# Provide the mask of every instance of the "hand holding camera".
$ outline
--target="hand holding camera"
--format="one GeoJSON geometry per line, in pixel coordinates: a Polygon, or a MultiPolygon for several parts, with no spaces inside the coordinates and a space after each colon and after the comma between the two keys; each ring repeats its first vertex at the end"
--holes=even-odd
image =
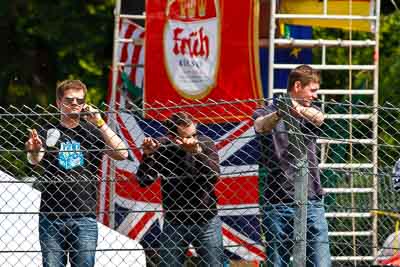
{"type": "Polygon", "coordinates": [[[84,105],[82,112],[83,110],[84,114],[83,118],[88,121],[100,128],[105,124],[105,122],[102,118],[100,111],[96,108],[91,105],[87,104],[84,105]]]}

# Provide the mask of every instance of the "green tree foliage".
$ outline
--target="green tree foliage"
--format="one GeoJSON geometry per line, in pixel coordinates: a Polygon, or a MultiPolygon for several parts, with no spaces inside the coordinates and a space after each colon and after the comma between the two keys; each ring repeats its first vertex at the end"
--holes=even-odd
{"type": "MultiPolygon", "coordinates": [[[[85,1],[69,0],[56,1],[44,0],[16,0],[14,1],[0,1],[0,33],[3,40],[0,44],[0,106],[6,106],[10,104],[46,105],[54,102],[54,89],[56,82],[68,78],[80,78],[89,86],[89,100],[97,105],[104,99],[106,92],[109,65],[111,64],[113,28],[113,18],[114,0],[89,0],[85,1]]],[[[399,12],[392,13],[395,8],[392,1],[382,1],[381,46],[380,55],[381,71],[380,88],[381,103],[389,98],[393,101],[400,101],[399,85],[400,81],[399,45],[400,19],[399,12]]],[[[348,52],[344,49],[338,49],[327,58],[337,64],[345,64],[348,59],[348,52]]],[[[337,88],[349,84],[348,76],[340,73],[333,77],[324,77],[325,81],[334,82],[336,85],[328,88],[337,88]]],[[[370,49],[356,51],[353,57],[353,64],[360,64],[374,56],[370,49]]],[[[138,1],[123,1],[123,8],[128,11],[138,11],[144,8],[144,0],[138,1]]],[[[353,80],[354,88],[366,87],[365,82],[371,81],[372,77],[365,73],[359,73],[353,80]]],[[[316,29],[316,37],[326,37],[332,34],[336,30],[316,29]]],[[[348,39],[348,33],[341,32],[337,38],[348,39]]],[[[353,38],[365,37],[366,33],[354,33],[353,38]]],[[[400,8],[400,0],[395,1],[400,8]]]]}
{"type": "Polygon", "coordinates": [[[0,106],[25,104],[30,105],[36,104],[45,105],[55,102],[55,86],[57,82],[67,78],[80,78],[88,85],[90,101],[96,104],[103,100],[106,92],[109,65],[111,64],[114,2],[110,0],[95,0],[79,1],[75,0],[61,1],[39,0],[17,0],[15,1],[1,1],[0,8],[0,32],[2,36],[0,61],[1,65],[0,78],[0,106]]]}
{"type": "MultiPolygon", "coordinates": [[[[400,102],[400,50],[399,46],[400,18],[400,11],[393,11],[394,7],[390,1],[382,1],[384,14],[381,14],[379,43],[379,51],[377,55],[373,48],[353,48],[351,55],[351,64],[372,64],[374,60],[379,59],[379,104],[388,107],[379,111],[379,133],[378,141],[380,145],[378,152],[379,193],[378,208],[382,210],[398,211],[399,194],[393,194],[390,185],[392,167],[399,156],[398,146],[400,142],[400,137],[398,133],[400,117],[396,109],[388,109],[390,103],[397,108],[400,102]]],[[[360,71],[353,71],[353,73],[346,71],[341,72],[337,71],[333,72],[326,71],[322,72],[324,88],[348,89],[349,87],[360,90],[373,88],[373,81],[372,72],[360,71]]],[[[335,172],[331,170],[324,170],[323,177],[330,187],[350,187],[352,183],[354,187],[371,187],[371,174],[361,172],[348,174],[335,172]]],[[[369,211],[373,206],[369,195],[360,194],[355,201],[347,197],[349,195],[341,195],[331,194],[327,200],[329,211],[343,210],[348,211],[369,211]]],[[[374,39],[371,33],[352,32],[329,29],[314,29],[314,38],[333,39],[350,39],[357,40],[374,39]]],[[[336,48],[327,50],[327,64],[350,64],[349,49],[345,48],[336,48]]],[[[380,217],[378,221],[378,241],[381,245],[384,240],[394,229],[394,223],[390,218],[380,217]]],[[[348,147],[343,144],[330,146],[332,157],[338,163],[341,158],[344,162],[348,162],[348,147]]],[[[350,138],[343,129],[350,129],[348,122],[335,123],[326,128],[340,134],[339,138],[350,138]]],[[[353,120],[352,125],[353,133],[369,133],[372,126],[365,121],[360,124],[353,120]]],[[[353,153],[355,160],[361,162],[370,162],[371,151],[366,148],[353,153]]],[[[339,231],[352,228],[351,221],[343,221],[341,226],[338,221],[330,221],[330,230],[339,231]]],[[[352,250],[341,245],[337,246],[335,242],[339,242],[336,236],[331,239],[333,256],[346,251],[350,255],[352,250]]],[[[364,254],[371,254],[373,250],[367,251],[373,246],[361,238],[356,241],[365,245],[357,247],[357,253],[364,254]],[[367,252],[360,253],[361,248],[367,252]]],[[[364,218],[354,219],[359,230],[371,229],[371,225],[364,218]]],[[[360,100],[365,103],[372,105],[372,97],[353,96],[351,100],[356,103],[360,100]]],[[[313,61],[320,64],[320,51],[315,48],[313,61]]],[[[336,113],[347,113],[349,106],[336,107],[336,113]]],[[[348,96],[336,100],[350,100],[348,96]]]]}
{"type": "MultiPolygon", "coordinates": [[[[387,102],[391,102],[393,104],[400,103],[400,40],[398,34],[400,31],[400,10],[381,17],[380,34],[380,47],[378,56],[379,60],[379,103],[382,105],[387,102]]],[[[359,72],[353,71],[351,85],[350,82],[350,76],[348,71],[327,72],[322,72],[324,87],[329,88],[343,88],[362,89],[369,89],[373,88],[373,81],[372,72],[363,71],[359,72]]],[[[372,64],[377,55],[373,48],[353,48],[351,54],[351,62],[350,59],[350,53],[348,48],[334,48],[327,51],[327,64],[372,64]]],[[[340,30],[319,28],[314,30],[314,38],[329,39],[348,39],[359,40],[374,39],[373,33],[353,32],[344,31],[340,30]]],[[[314,63],[320,63],[320,49],[314,49],[314,63]]],[[[353,100],[360,100],[360,97],[354,97],[353,100]]],[[[367,101],[367,99],[366,103],[373,104],[367,101]]]]}
{"type": "Polygon", "coordinates": [[[400,11],[398,11],[382,18],[381,26],[380,45],[380,88],[379,93],[380,103],[390,102],[397,105],[400,103],[400,40],[399,36],[400,30],[400,11]]]}

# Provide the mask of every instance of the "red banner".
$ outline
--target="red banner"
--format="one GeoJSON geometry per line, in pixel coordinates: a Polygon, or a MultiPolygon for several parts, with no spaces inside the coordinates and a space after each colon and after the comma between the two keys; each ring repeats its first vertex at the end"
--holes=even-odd
{"type": "Polygon", "coordinates": [[[163,120],[173,112],[185,110],[189,112],[202,122],[215,121],[220,118],[226,121],[239,121],[250,116],[257,102],[248,102],[249,99],[259,99],[262,95],[259,69],[258,22],[258,0],[241,1],[207,0],[153,0],[147,1],[146,12],[145,70],[144,93],[144,103],[146,110],[146,117],[163,120]],[[232,102],[224,105],[221,101],[232,102]]]}

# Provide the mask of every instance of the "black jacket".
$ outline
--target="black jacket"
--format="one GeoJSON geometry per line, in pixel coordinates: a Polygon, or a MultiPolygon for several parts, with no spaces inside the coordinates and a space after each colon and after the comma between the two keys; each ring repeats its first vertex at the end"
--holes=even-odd
{"type": "Polygon", "coordinates": [[[217,201],[215,193],[215,184],[218,178],[220,172],[219,167],[219,160],[217,150],[212,140],[205,136],[199,136],[198,139],[202,148],[202,153],[193,154],[187,152],[167,138],[160,138],[161,147],[152,155],[144,158],[138,169],[137,176],[139,183],[142,187],[150,185],[160,176],[161,179],[162,202],[165,213],[165,219],[173,223],[183,223],[187,224],[200,223],[205,223],[214,217],[217,213],[217,201]]]}

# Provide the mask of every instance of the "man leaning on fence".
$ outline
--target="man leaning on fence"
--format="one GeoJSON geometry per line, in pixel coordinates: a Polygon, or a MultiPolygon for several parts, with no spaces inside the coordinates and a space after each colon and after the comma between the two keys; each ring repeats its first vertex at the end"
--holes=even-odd
{"type": "MultiPolygon", "coordinates": [[[[260,169],[266,173],[260,176],[263,181],[262,204],[263,226],[265,237],[268,266],[289,266],[294,244],[293,232],[296,207],[294,196],[295,190],[294,181],[297,169],[294,164],[297,160],[288,150],[290,136],[287,127],[282,118],[284,111],[279,109],[275,103],[271,103],[256,110],[253,116],[255,120],[254,125],[260,141],[261,152],[260,169]]],[[[324,120],[324,114],[311,103],[317,98],[317,92],[320,86],[320,73],[307,65],[301,65],[290,72],[288,80],[288,95],[292,106],[288,115],[293,117],[297,121],[304,136],[306,159],[308,166],[307,174],[308,178],[307,227],[307,266],[329,267],[331,263],[328,239],[328,229],[323,202],[324,193],[320,183],[319,162],[317,152],[317,135],[324,120]]]]}
{"type": "Polygon", "coordinates": [[[162,203],[165,215],[161,237],[160,260],[160,266],[184,266],[185,256],[190,244],[194,246],[199,256],[201,266],[223,266],[223,260],[222,222],[217,213],[217,202],[215,192],[215,184],[219,176],[219,159],[216,147],[211,139],[205,136],[198,134],[195,123],[190,115],[184,112],[179,112],[172,115],[165,124],[168,131],[168,136],[157,139],[146,137],[143,143],[144,158],[138,169],[137,177],[141,186],[148,186],[160,176],[161,180],[162,203]]]}
{"type": "Polygon", "coordinates": [[[112,158],[118,160],[126,159],[128,155],[127,148],[123,142],[105,122],[97,109],[84,103],[87,91],[85,84],[78,80],[65,80],[56,87],[57,106],[61,113],[59,121],[53,125],[49,123],[41,127],[39,131],[32,129],[29,134],[29,139],[26,143],[28,161],[33,165],[37,165],[34,170],[41,174],[38,185],[41,190],[41,199],[39,221],[39,236],[43,260],[43,267],[66,266],[68,256],[71,266],[94,266],[98,233],[96,217],[97,174],[104,150],[112,158]]]}

